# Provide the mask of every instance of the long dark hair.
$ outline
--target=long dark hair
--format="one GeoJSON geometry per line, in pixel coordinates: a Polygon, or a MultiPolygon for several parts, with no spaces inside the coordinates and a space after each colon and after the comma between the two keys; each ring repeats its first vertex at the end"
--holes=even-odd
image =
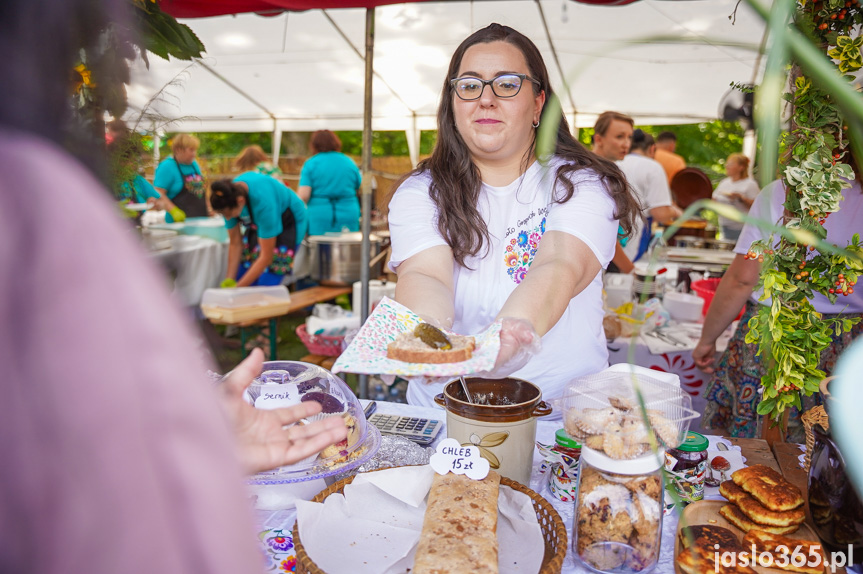
{"type": "MultiPolygon", "coordinates": [[[[507,26],[493,23],[466,38],[453,54],[443,86],[441,102],[437,112],[438,135],[436,144],[430,157],[419,163],[416,169],[403,178],[428,171],[431,176],[430,196],[437,206],[439,215],[438,228],[452,250],[455,260],[464,267],[467,257],[477,255],[490,241],[488,229],[479,212],[477,205],[482,183],[480,173],[455,125],[452,94],[449,80],[457,75],[465,52],[475,44],[504,41],[520,49],[527,63],[529,75],[538,81],[539,85],[530,83],[536,95],[545,90],[547,103],[553,94],[547,70],[539,51],[532,41],[519,32],[507,26]]],[[[556,181],[566,192],[555,200],[561,204],[571,199],[576,191],[568,176],[581,169],[592,168],[598,175],[616,204],[615,214],[627,234],[631,233],[639,213],[637,203],[622,173],[614,163],[596,156],[577,141],[571,133],[566,119],[561,116],[558,127],[555,154],[565,159],[563,165],[557,169],[556,181]]],[[[535,130],[533,140],[524,160],[524,171],[529,165],[531,157],[535,156],[535,130]]]]}
{"type": "Polygon", "coordinates": [[[210,205],[214,211],[220,212],[226,209],[235,209],[238,205],[238,197],[243,196],[248,203],[248,196],[246,191],[229,179],[221,179],[211,183],[210,205]]]}

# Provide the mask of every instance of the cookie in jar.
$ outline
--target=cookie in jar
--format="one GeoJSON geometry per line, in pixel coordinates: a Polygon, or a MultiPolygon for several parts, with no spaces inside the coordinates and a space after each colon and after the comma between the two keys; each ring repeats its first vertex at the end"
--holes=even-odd
{"type": "Polygon", "coordinates": [[[663,487],[660,462],[653,454],[631,462],[614,460],[590,449],[582,448],[573,532],[573,549],[581,562],[594,572],[645,573],[654,569],[659,557],[663,509],[663,487]]]}

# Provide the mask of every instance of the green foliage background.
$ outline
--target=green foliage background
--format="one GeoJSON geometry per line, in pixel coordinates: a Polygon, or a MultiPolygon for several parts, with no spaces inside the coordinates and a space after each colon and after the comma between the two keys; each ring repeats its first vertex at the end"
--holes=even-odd
{"type": "MultiPolygon", "coordinates": [[[[236,155],[247,145],[259,145],[268,153],[272,145],[272,135],[269,131],[257,133],[200,133],[194,134],[202,142],[198,153],[202,156],[227,156],[236,155]]],[[[409,152],[406,135],[403,131],[381,131],[372,133],[372,157],[408,156],[409,152]]],[[[308,144],[311,132],[283,134],[280,149],[280,155],[305,155],[309,153],[308,144]]],[[[336,132],[343,144],[342,151],[348,155],[357,156],[362,155],[362,131],[342,131],[336,132]]],[[[431,153],[436,137],[436,131],[423,131],[420,137],[420,154],[425,155],[431,153]]],[[[170,156],[170,138],[175,134],[169,134],[161,140],[160,153],[162,157],[170,156]]]]}
{"type": "MultiPolygon", "coordinates": [[[[744,129],[735,122],[712,121],[696,124],[665,126],[636,126],[655,136],[662,131],[672,131],[678,136],[677,152],[685,158],[688,165],[703,169],[715,184],[725,176],[724,168],[726,159],[731,153],[742,152],[744,129]]],[[[271,147],[272,134],[268,132],[254,133],[195,133],[201,142],[199,156],[230,156],[238,154],[246,145],[258,144],[268,153],[271,147]]],[[[400,131],[379,131],[372,134],[372,157],[409,156],[406,134],[400,131]]],[[[283,134],[280,155],[307,155],[308,151],[309,132],[283,134]]],[[[362,131],[342,131],[337,133],[343,144],[343,153],[359,157],[362,153],[362,131]]],[[[429,155],[436,140],[436,131],[422,131],[420,141],[420,155],[429,155]]],[[[170,155],[169,139],[175,134],[168,134],[161,142],[160,152],[162,157],[170,155]]],[[[593,128],[582,128],[579,134],[580,140],[589,147],[593,128]]]]}
{"type": "MultiPolygon", "coordinates": [[[[725,177],[725,162],[729,154],[742,152],[744,133],[742,126],[738,122],[714,121],[702,123],[667,126],[653,126],[647,125],[635,126],[656,137],[660,132],[667,131],[675,133],[677,140],[676,152],[686,160],[688,166],[697,167],[705,171],[715,186],[719,180],[725,177]]],[[[579,134],[580,141],[589,147],[591,137],[595,131],[591,128],[583,128],[579,134]]]]}

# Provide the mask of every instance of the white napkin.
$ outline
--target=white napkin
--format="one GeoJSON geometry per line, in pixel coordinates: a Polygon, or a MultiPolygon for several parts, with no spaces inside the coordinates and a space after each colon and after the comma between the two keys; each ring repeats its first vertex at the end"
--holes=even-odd
{"type": "MultiPolygon", "coordinates": [[[[321,569],[332,574],[347,573],[401,574],[412,567],[425,513],[426,499],[433,477],[433,470],[428,465],[421,467],[403,467],[361,475],[345,488],[345,495],[330,495],[323,504],[301,501],[297,502],[297,523],[307,552],[321,569]]],[[[501,485],[498,507],[499,566],[502,574],[538,572],[545,551],[542,535],[530,497],[501,485]]]]}

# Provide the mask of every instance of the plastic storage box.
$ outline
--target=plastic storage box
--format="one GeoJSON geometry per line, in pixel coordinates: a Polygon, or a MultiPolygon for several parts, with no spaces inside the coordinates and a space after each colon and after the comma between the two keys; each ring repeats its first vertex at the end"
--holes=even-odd
{"type": "Polygon", "coordinates": [[[281,285],[264,287],[246,287],[230,289],[208,289],[204,292],[201,305],[201,310],[206,318],[229,324],[274,317],[287,312],[290,307],[290,295],[286,287],[281,285]]]}

